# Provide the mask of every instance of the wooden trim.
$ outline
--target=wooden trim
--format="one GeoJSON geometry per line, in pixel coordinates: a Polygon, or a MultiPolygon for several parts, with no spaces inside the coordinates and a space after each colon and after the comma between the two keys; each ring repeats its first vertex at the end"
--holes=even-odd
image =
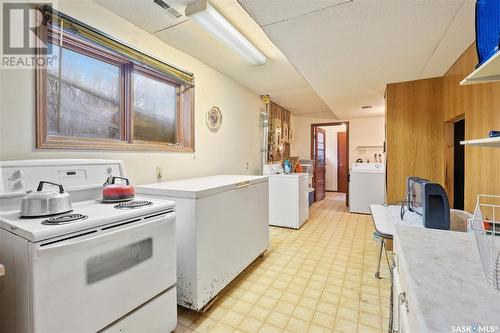
{"type": "MultiPolygon", "coordinates": [[[[46,145],[47,131],[47,119],[46,104],[47,98],[46,94],[47,90],[46,83],[46,68],[38,65],[36,61],[35,74],[35,95],[36,100],[35,104],[36,140],[35,144],[37,148],[46,145]]],[[[42,24],[37,27],[37,35],[41,37],[36,39],[38,51],[42,48],[42,43],[47,40],[47,24],[42,24]]],[[[47,59],[47,55],[43,56],[47,59]]]]}
{"type": "Polygon", "coordinates": [[[104,139],[98,140],[86,138],[73,138],[54,136],[49,136],[47,139],[39,148],[46,149],[68,149],[69,146],[73,150],[108,150],[113,149],[135,151],[139,150],[150,151],[161,151],[184,152],[193,152],[195,148],[181,146],[162,144],[156,143],[158,144],[143,141],[139,141],[132,144],[120,140],[104,139]]]}
{"type": "Polygon", "coordinates": [[[48,43],[77,52],[77,53],[91,57],[99,60],[119,67],[120,66],[131,62],[125,57],[108,50],[98,45],[72,35],[63,31],[62,34],[63,39],[61,44],[60,36],[61,38],[61,30],[50,25],[47,29],[47,39],[48,43]]]}
{"type": "Polygon", "coordinates": [[[40,25],[43,40],[58,46],[118,67],[120,72],[120,140],[102,138],[70,137],[48,135],[47,86],[47,68],[37,67],[35,71],[36,80],[36,147],[42,149],[63,149],[114,150],[151,150],[181,152],[194,152],[194,85],[186,83],[151,68],[144,64],[133,63],[130,59],[125,56],[63,31],[56,27],[40,25]],[[133,86],[134,82],[134,72],[175,87],[176,91],[176,142],[169,143],[153,142],[134,140],[133,122],[134,108],[133,86]]]}
{"type": "Polygon", "coordinates": [[[173,86],[179,87],[180,85],[179,81],[172,78],[163,73],[161,73],[146,66],[140,64],[134,63],[133,66],[133,70],[144,76],[154,79],[173,86]]]}
{"type": "Polygon", "coordinates": [[[122,129],[121,131],[123,134],[122,140],[127,142],[132,145],[133,141],[133,122],[134,102],[133,86],[134,82],[133,71],[133,63],[129,63],[124,65],[124,75],[121,76],[123,81],[122,85],[123,93],[123,102],[124,106],[122,110],[122,129]]]}

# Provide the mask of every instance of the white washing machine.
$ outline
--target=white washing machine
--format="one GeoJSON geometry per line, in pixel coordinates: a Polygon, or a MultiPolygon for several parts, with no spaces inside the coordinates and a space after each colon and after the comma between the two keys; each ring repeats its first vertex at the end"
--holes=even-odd
{"type": "Polygon", "coordinates": [[[383,204],[385,201],[385,168],[383,163],[353,163],[352,168],[350,171],[349,194],[349,207],[351,213],[355,213],[370,214],[369,204],[383,204]]]}
{"type": "Polygon", "coordinates": [[[269,225],[298,229],[309,219],[309,187],[308,185],[309,173],[298,173],[284,174],[283,170],[279,164],[272,164],[264,166],[264,174],[268,175],[269,191],[269,225]]]}

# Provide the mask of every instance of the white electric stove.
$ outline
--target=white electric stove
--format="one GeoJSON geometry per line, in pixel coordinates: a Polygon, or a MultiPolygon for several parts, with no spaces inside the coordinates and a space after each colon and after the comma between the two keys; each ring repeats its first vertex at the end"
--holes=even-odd
{"type": "Polygon", "coordinates": [[[176,327],[176,286],[175,207],[172,201],[138,197],[128,202],[105,204],[99,200],[103,183],[110,174],[125,177],[122,161],[86,160],[32,160],[0,162],[0,262],[5,268],[5,275],[0,277],[0,313],[1,331],[18,333],[25,332],[170,332],[176,327]],[[46,217],[30,218],[19,218],[20,201],[26,190],[34,189],[40,180],[50,181],[61,184],[71,196],[73,203],[73,212],[46,217]]]}

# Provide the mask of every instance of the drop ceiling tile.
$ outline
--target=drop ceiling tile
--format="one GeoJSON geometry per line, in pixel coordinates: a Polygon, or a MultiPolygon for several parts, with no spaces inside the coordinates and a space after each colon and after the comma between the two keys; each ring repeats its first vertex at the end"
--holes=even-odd
{"type": "MultiPolygon", "coordinates": [[[[281,2],[270,4],[257,0],[238,0],[263,27],[264,31],[338,117],[362,116],[366,113],[359,110],[359,105],[370,104],[377,105],[376,110],[372,109],[373,113],[383,114],[383,94],[387,83],[406,81],[442,75],[444,68],[448,68],[470,43],[470,36],[473,26],[469,21],[473,9],[470,2],[462,6],[463,0],[438,1],[428,0],[415,1],[371,0],[356,0],[337,6],[324,8],[313,13],[292,18],[285,21],[269,25],[272,6],[286,6],[281,2]]],[[[286,1],[287,11],[300,10],[308,1],[286,1]]]]}
{"type": "Polygon", "coordinates": [[[452,65],[459,57],[475,40],[475,31],[473,28],[475,24],[475,1],[465,0],[454,18],[442,40],[440,42],[434,53],[424,69],[424,76],[443,76],[452,65]]]}
{"type": "Polygon", "coordinates": [[[259,25],[263,26],[306,15],[312,14],[321,10],[332,7],[345,2],[349,0],[311,0],[307,1],[301,0],[257,0],[247,1],[237,0],[256,21],[259,25]]]}
{"type": "Polygon", "coordinates": [[[111,11],[134,24],[151,33],[161,30],[188,20],[188,18],[184,16],[185,5],[174,4],[171,0],[166,0],[167,3],[173,6],[182,16],[178,18],[174,18],[168,14],[165,10],[151,0],[152,1],[136,0],[96,0],[96,2],[111,11]]]}

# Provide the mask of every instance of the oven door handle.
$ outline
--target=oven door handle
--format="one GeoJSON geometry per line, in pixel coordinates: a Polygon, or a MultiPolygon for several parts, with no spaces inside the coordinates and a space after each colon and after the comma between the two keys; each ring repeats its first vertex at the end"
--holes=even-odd
{"type": "Polygon", "coordinates": [[[34,249],[33,257],[35,260],[38,258],[54,256],[61,254],[66,254],[73,251],[94,246],[97,243],[104,239],[109,242],[131,233],[137,232],[160,224],[168,222],[175,218],[175,213],[166,212],[166,213],[150,219],[148,220],[141,220],[134,223],[117,226],[118,227],[106,230],[101,230],[109,227],[110,226],[105,226],[99,229],[95,229],[84,232],[79,236],[71,238],[64,238],[59,241],[51,241],[39,244],[34,249]]]}

